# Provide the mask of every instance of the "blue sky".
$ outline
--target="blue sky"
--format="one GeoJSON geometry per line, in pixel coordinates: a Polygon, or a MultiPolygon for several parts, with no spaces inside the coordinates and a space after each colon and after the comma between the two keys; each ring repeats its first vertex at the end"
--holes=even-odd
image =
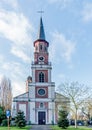
{"type": "Polygon", "coordinates": [[[33,46],[33,42],[37,39],[37,35],[39,26],[40,15],[37,11],[42,10],[45,12],[42,15],[46,38],[49,43],[49,59],[52,63],[52,81],[54,81],[57,87],[61,82],[68,81],[77,81],[80,83],[87,85],[91,87],[92,83],[92,0],[0,0],[0,79],[4,75],[10,78],[12,83],[13,91],[13,96],[15,96],[25,92],[25,83],[27,76],[31,75],[31,63],[33,60],[33,53],[34,49],[33,46]]]}

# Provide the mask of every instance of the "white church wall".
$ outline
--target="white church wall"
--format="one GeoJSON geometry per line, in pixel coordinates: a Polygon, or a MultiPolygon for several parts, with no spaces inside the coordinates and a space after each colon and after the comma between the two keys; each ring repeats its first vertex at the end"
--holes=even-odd
{"type": "Polygon", "coordinates": [[[35,88],[36,87],[33,86],[29,87],[29,98],[35,98],[35,88]]]}
{"type": "Polygon", "coordinates": [[[52,69],[48,70],[48,82],[51,82],[51,70],[52,69]]]}
{"type": "Polygon", "coordinates": [[[51,86],[49,86],[48,89],[48,94],[49,98],[54,99],[55,97],[55,93],[54,95],[55,91],[55,87],[51,86]]]}
{"type": "Polygon", "coordinates": [[[55,124],[55,103],[53,102],[49,102],[49,123],[51,124],[53,121],[55,124]]]}
{"type": "Polygon", "coordinates": [[[53,123],[52,122],[52,102],[49,102],[49,124],[53,123]]]}
{"type": "Polygon", "coordinates": [[[55,86],[51,86],[51,96],[54,100],[55,96],[55,86]]]}
{"type": "Polygon", "coordinates": [[[35,102],[30,102],[30,120],[32,124],[35,124],[35,102]]]}
{"type": "Polygon", "coordinates": [[[48,90],[48,98],[51,98],[51,87],[49,85],[48,90]]]}
{"type": "Polygon", "coordinates": [[[15,117],[17,113],[16,102],[13,102],[13,107],[11,113],[13,118],[14,117],[15,117]]]}
{"type": "Polygon", "coordinates": [[[19,104],[19,110],[23,111],[25,116],[26,116],[26,104],[19,104]]]}
{"type": "Polygon", "coordinates": [[[32,69],[32,82],[35,82],[35,69],[32,69]]]}

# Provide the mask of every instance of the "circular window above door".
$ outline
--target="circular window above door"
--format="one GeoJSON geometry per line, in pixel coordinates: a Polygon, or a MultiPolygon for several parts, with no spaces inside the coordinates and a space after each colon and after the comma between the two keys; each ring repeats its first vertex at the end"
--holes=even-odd
{"type": "Polygon", "coordinates": [[[40,96],[44,96],[46,94],[45,89],[40,89],[39,88],[38,93],[40,96]]]}

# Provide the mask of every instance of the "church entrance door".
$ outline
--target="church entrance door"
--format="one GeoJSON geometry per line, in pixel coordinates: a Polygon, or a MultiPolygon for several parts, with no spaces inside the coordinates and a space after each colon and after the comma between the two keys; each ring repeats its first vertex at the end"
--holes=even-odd
{"type": "Polygon", "coordinates": [[[44,125],[46,122],[46,113],[42,111],[43,112],[38,112],[38,124],[40,125],[44,125]]]}

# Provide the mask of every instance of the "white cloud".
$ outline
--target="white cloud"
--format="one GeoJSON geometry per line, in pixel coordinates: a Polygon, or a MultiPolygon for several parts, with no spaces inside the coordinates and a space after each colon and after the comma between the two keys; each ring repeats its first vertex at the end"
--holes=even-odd
{"type": "Polygon", "coordinates": [[[2,75],[3,75],[7,76],[11,81],[13,92],[13,96],[15,96],[25,92],[25,86],[26,88],[25,84],[25,81],[28,75],[27,76],[27,72],[26,68],[23,67],[25,66],[20,63],[16,62],[7,62],[9,63],[4,62],[4,65],[2,62],[1,69],[4,70],[5,73],[1,73],[3,74],[0,73],[0,79],[1,81],[2,75]]]}
{"type": "Polygon", "coordinates": [[[82,18],[84,22],[87,22],[92,21],[92,3],[84,3],[84,5],[82,13],[82,18]]]}
{"type": "MultiPolygon", "coordinates": [[[[0,10],[0,35],[5,38],[6,38],[11,41],[12,46],[11,51],[12,53],[18,57],[23,59],[24,60],[28,61],[29,59],[26,54],[24,54],[27,48],[25,47],[28,46],[31,44],[29,43],[32,43],[32,39],[31,32],[33,32],[34,29],[33,28],[31,24],[31,22],[30,24],[28,20],[22,13],[8,12],[10,11],[0,10]],[[17,52],[16,49],[14,48],[17,48],[17,52]],[[14,52],[16,51],[16,53],[14,52]]],[[[34,48],[31,48],[31,45],[30,47],[30,49],[32,49],[34,48]]]]}
{"type": "Polygon", "coordinates": [[[9,75],[11,78],[12,79],[16,79],[16,80],[22,77],[22,79],[24,75],[23,70],[24,72],[24,67],[21,63],[15,62],[7,62],[6,64],[6,61],[3,65],[3,62],[1,66],[3,70],[4,69],[6,72],[10,72],[9,75]]]}
{"type": "MultiPolygon", "coordinates": [[[[14,80],[10,79],[11,81],[12,89],[13,97],[14,97],[23,93],[25,93],[26,87],[26,82],[25,81],[23,82],[18,76],[17,78],[19,78],[18,80],[15,78],[14,80]]],[[[0,84],[4,75],[0,74],[0,84]]],[[[10,78],[9,76],[8,78],[10,78]]]]}
{"type": "Polygon", "coordinates": [[[34,30],[32,25],[29,21],[22,13],[17,11],[12,11],[15,9],[17,9],[18,5],[17,0],[4,0],[0,1],[0,37],[6,38],[8,42],[2,44],[9,44],[9,48],[10,48],[9,54],[11,59],[5,59],[7,56],[4,57],[0,55],[0,68],[1,66],[0,75],[0,80],[3,74],[4,75],[10,78],[12,83],[13,91],[13,96],[15,96],[21,93],[24,93],[25,91],[25,81],[28,74],[27,72],[28,72],[27,64],[30,60],[29,55],[29,51],[33,52],[33,46],[29,45],[32,43],[33,43],[31,32],[35,31],[34,30]],[[13,62],[13,58],[12,55],[10,55],[10,53],[22,59],[23,60],[22,64],[21,61],[19,64],[19,60],[18,58],[16,62],[16,57],[13,62]],[[24,63],[23,62],[26,62],[26,64],[24,63]],[[13,10],[10,9],[12,8],[13,10]],[[8,6],[8,10],[7,8],[8,6]],[[29,49],[30,47],[30,51],[29,49]]]}
{"type": "Polygon", "coordinates": [[[17,96],[23,93],[25,93],[26,87],[25,88],[25,83],[23,81],[19,81],[18,83],[18,81],[14,81],[12,84],[12,90],[14,93],[13,92],[13,97],[17,96]]]}
{"type": "Polygon", "coordinates": [[[54,60],[56,55],[57,55],[59,60],[61,59],[59,58],[62,58],[66,60],[68,62],[72,61],[71,60],[71,58],[73,54],[75,51],[75,43],[70,40],[67,40],[65,36],[61,33],[57,32],[53,33],[53,35],[52,40],[53,38],[52,44],[50,48],[51,50],[50,49],[50,53],[53,59],[54,56],[54,60]]]}
{"type": "Polygon", "coordinates": [[[13,47],[11,51],[11,54],[12,52],[15,56],[16,55],[22,59],[24,60],[22,61],[29,62],[30,62],[30,57],[27,56],[26,53],[25,53],[21,50],[17,49],[19,48],[13,47]]]}
{"type": "Polygon", "coordinates": [[[33,28],[29,22],[23,14],[19,14],[14,12],[10,12],[3,10],[1,10],[0,13],[0,33],[8,39],[17,44],[24,44],[31,40],[29,37],[27,32],[32,31],[33,28]]]}

